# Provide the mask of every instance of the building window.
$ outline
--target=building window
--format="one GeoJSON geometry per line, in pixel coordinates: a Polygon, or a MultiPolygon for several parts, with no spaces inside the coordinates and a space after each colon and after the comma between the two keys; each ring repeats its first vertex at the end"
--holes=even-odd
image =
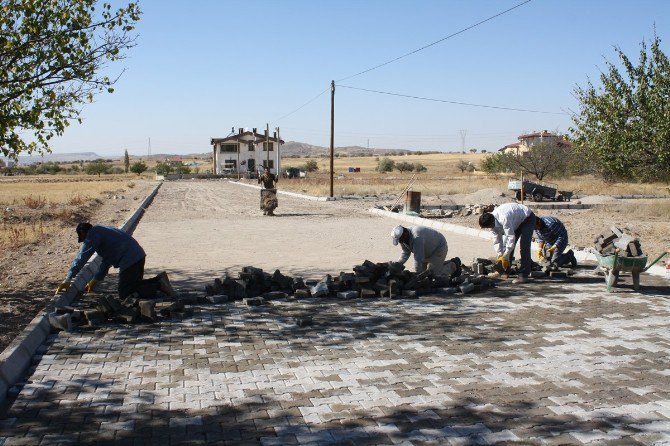
{"type": "Polygon", "coordinates": [[[226,152],[237,152],[237,144],[222,144],[220,147],[220,151],[221,153],[226,152]]]}
{"type": "Polygon", "coordinates": [[[268,147],[269,147],[269,151],[273,151],[273,143],[263,142],[263,151],[268,151],[268,147]]]}
{"type": "Polygon", "coordinates": [[[263,168],[267,168],[266,167],[271,169],[274,168],[274,160],[263,160],[263,168]]]}
{"type": "Polygon", "coordinates": [[[224,163],[224,169],[235,169],[237,165],[237,164],[236,160],[225,160],[224,163]]]}
{"type": "Polygon", "coordinates": [[[252,141],[248,142],[248,151],[253,151],[255,150],[255,146],[254,142],[250,142],[252,141]]]}

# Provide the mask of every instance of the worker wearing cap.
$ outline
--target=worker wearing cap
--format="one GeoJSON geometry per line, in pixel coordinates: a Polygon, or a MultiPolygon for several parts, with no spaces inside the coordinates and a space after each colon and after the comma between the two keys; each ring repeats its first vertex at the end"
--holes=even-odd
{"type": "Polygon", "coordinates": [[[505,271],[510,267],[517,241],[521,241],[520,245],[521,265],[519,272],[519,277],[512,283],[526,283],[531,270],[531,242],[536,219],[534,213],[526,206],[515,203],[509,203],[498,206],[491,212],[484,212],[479,219],[479,227],[490,229],[494,236],[494,248],[498,256],[498,261],[505,271]]]}
{"type": "Polygon", "coordinates": [[[416,274],[424,271],[427,267],[436,274],[441,274],[443,271],[444,262],[448,252],[447,242],[443,234],[433,229],[422,226],[414,226],[407,228],[400,225],[394,227],[391,234],[394,246],[400,244],[402,248],[402,252],[396,263],[405,264],[411,255],[413,255],[416,274]]]}
{"type": "Polygon", "coordinates": [[[155,297],[155,293],[159,290],[171,296],[173,291],[166,273],[164,272],[151,279],[143,279],[145,258],[146,254],[137,241],[131,236],[122,230],[112,227],[87,223],[79,223],[76,228],[78,240],[82,245],[68,272],[65,281],[58,286],[57,293],[69,289],[72,280],[84,266],[95,252],[101,257],[102,261],[99,269],[93,278],[85,286],[85,292],[91,292],[99,282],[105,278],[111,266],[119,268],[118,293],[122,299],[136,292],[138,297],[149,298],[155,297]]]}
{"type": "Polygon", "coordinates": [[[568,233],[563,223],[558,218],[547,216],[545,217],[536,217],[535,232],[539,245],[537,254],[540,261],[548,260],[553,264],[560,267],[570,263],[573,267],[577,267],[577,260],[572,250],[565,252],[568,244],[568,233]]]}

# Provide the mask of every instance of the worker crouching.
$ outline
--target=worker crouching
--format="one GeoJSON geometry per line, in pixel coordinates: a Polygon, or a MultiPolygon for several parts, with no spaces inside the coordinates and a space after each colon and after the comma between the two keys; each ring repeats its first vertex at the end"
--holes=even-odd
{"type": "Polygon", "coordinates": [[[119,268],[118,293],[122,299],[135,294],[135,297],[149,299],[156,297],[156,292],[160,291],[169,296],[173,296],[174,292],[166,273],[164,272],[150,279],[143,279],[146,254],[137,241],[127,233],[119,229],[101,225],[92,225],[88,223],[80,223],[76,228],[78,240],[82,245],[69,270],[65,281],[58,286],[57,292],[65,291],[70,287],[72,279],[77,275],[94,253],[101,257],[102,262],[98,271],[93,278],[85,285],[85,292],[92,292],[98,283],[104,279],[111,267],[119,268]]]}
{"type": "Polygon", "coordinates": [[[402,251],[397,263],[404,265],[412,254],[414,258],[415,272],[418,274],[427,269],[431,270],[435,275],[441,275],[445,273],[444,263],[448,252],[448,247],[446,239],[443,234],[433,229],[422,226],[415,226],[408,228],[399,225],[394,227],[391,234],[393,245],[401,245],[402,251]]]}

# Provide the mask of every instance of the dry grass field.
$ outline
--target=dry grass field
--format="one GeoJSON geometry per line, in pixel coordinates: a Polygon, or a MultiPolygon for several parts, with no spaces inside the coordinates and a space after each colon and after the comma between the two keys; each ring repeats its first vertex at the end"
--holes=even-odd
{"type": "Polygon", "coordinates": [[[54,226],[69,224],[74,220],[85,217],[101,196],[120,193],[133,188],[136,184],[124,177],[109,176],[94,180],[89,176],[61,176],[9,177],[0,179],[0,205],[2,212],[2,224],[0,228],[0,249],[9,249],[36,242],[51,231],[54,226]]]}
{"type": "MultiPolygon", "coordinates": [[[[506,192],[508,176],[502,175],[487,175],[479,171],[470,173],[461,171],[457,164],[462,160],[470,162],[477,167],[486,154],[471,154],[446,153],[442,154],[389,156],[394,162],[422,163],[428,171],[416,175],[417,181],[411,188],[427,196],[437,196],[472,193],[482,189],[494,188],[506,192]]],[[[334,192],[336,196],[347,195],[376,195],[388,193],[400,193],[415,174],[410,172],[401,173],[397,171],[382,174],[375,172],[379,157],[348,157],[334,159],[335,178],[334,183],[334,192]],[[348,167],[360,167],[360,173],[348,173],[348,167]]],[[[552,179],[548,181],[557,184],[560,190],[573,191],[577,196],[600,195],[670,195],[670,185],[661,183],[607,183],[599,179],[588,176],[552,179]]],[[[301,179],[282,180],[281,188],[288,190],[321,196],[329,194],[329,158],[310,158],[318,162],[319,170],[301,179]]],[[[282,160],[283,167],[298,167],[304,165],[309,158],[292,158],[282,160]]]]}

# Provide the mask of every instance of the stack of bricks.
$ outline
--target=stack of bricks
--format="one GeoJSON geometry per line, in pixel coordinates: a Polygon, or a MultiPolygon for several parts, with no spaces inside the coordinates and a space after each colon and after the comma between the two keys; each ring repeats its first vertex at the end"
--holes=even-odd
{"type": "Polygon", "coordinates": [[[613,255],[617,250],[619,256],[626,257],[637,257],[643,254],[639,240],[638,235],[632,233],[629,229],[625,228],[621,229],[615,226],[613,226],[602,231],[594,240],[594,248],[599,254],[604,256],[609,255],[613,255]]]}
{"type": "Polygon", "coordinates": [[[435,275],[429,270],[419,274],[408,271],[404,266],[394,262],[377,263],[367,260],[353,267],[353,272],[341,272],[335,276],[328,274],[319,280],[305,280],[301,278],[285,276],[278,270],[271,274],[265,272],[261,269],[250,266],[244,267],[236,279],[227,275],[220,279],[216,279],[205,287],[205,294],[210,297],[222,295],[226,297],[226,301],[244,300],[250,306],[262,305],[267,300],[290,297],[296,299],[322,297],[355,298],[415,298],[421,293],[438,293],[449,288],[450,292],[459,292],[461,285],[465,284],[467,292],[483,290],[494,285],[493,281],[486,279],[483,274],[475,274],[470,269],[462,267],[459,258],[449,260],[449,275],[435,275]]]}

